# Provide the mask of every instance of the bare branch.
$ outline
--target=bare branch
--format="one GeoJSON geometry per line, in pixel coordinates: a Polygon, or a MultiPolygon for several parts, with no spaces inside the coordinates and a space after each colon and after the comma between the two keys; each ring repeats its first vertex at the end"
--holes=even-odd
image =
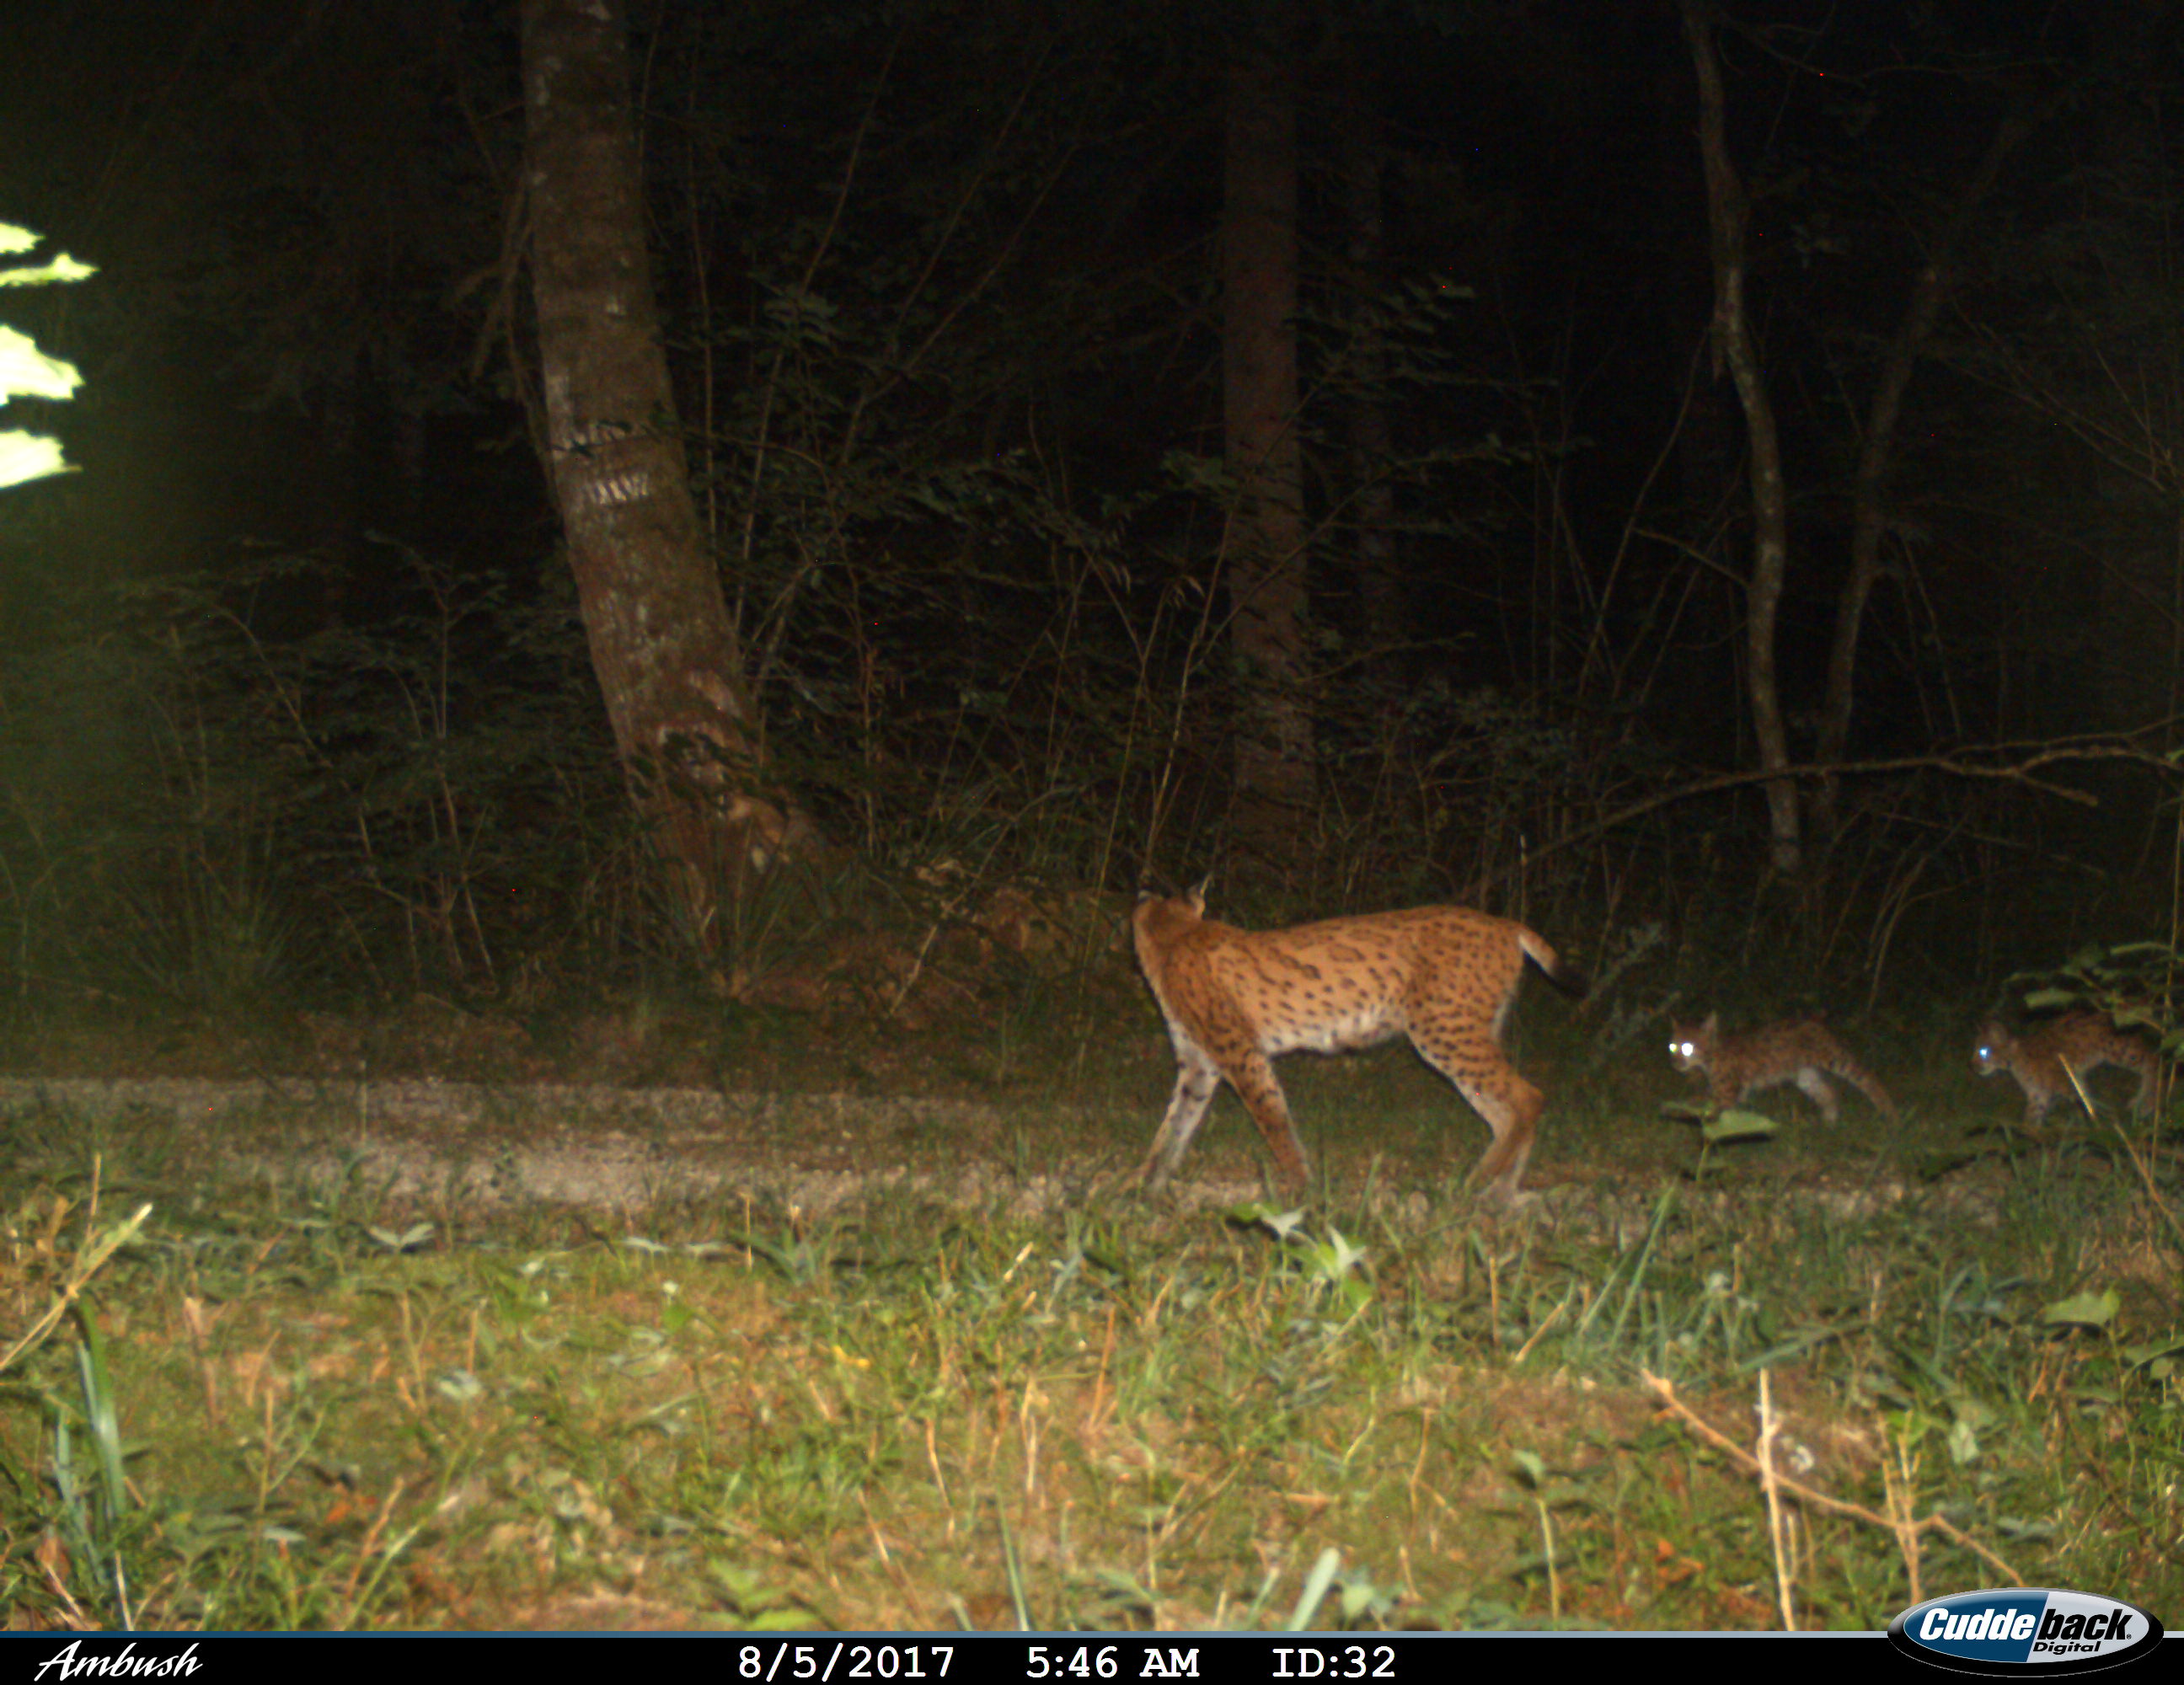
{"type": "Polygon", "coordinates": [[[1863,760],[1815,762],[1708,776],[1625,806],[1597,820],[1529,849],[1525,862],[1480,881],[1474,895],[1551,854],[1611,831],[1660,809],[1722,791],[1775,781],[1925,770],[1961,778],[2013,782],[2085,808],[2098,809],[2100,802],[2092,793],[2035,776],[2048,766],[2096,762],[2118,762],[2140,765],[2174,776],[2184,776],[2184,766],[2165,754],[2139,747],[2137,739],[2150,737],[2170,723],[2165,721],[2119,737],[2054,740],[2043,743],[1973,746],[1942,753],[1863,760]],[[2022,754],[2024,758],[1997,764],[1974,759],[1970,756],[2022,754]]]}

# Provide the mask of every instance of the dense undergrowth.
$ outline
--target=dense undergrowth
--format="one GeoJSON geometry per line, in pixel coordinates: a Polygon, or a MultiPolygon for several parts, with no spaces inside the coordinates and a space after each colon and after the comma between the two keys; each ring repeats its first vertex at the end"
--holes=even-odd
{"type": "MultiPolygon", "coordinates": [[[[370,612],[343,608],[361,581],[305,555],[114,591],[44,579],[0,658],[0,982],[14,1001],[86,1010],[119,1001],[247,1020],[270,1005],[383,1014],[421,995],[516,1011],[580,1009],[610,990],[807,1004],[798,991],[815,970],[840,976],[833,994],[882,1016],[967,968],[947,939],[1030,915],[1047,925],[1034,970],[1082,970],[1113,931],[1067,902],[1214,873],[1214,910],[1249,926],[1447,899],[1523,917],[1652,1000],[1730,980],[1753,1007],[1830,999],[1855,1011],[1986,986],[2014,966],[2050,964],[2085,941],[2161,935],[2166,911],[2142,875],[2086,864],[2133,842],[2109,820],[2049,837],[2048,815],[1965,782],[1914,772],[1861,787],[1834,845],[1799,883],[1770,881],[1758,865],[1751,792],[1722,791],[1632,811],[1711,771],[1568,699],[1454,682],[1415,651],[1403,663],[1342,657],[1323,694],[1323,808],[1279,872],[1233,853],[1227,820],[1230,702],[1206,631],[1161,597],[1116,596],[1081,621],[992,628],[997,669],[946,676],[876,668],[870,694],[838,693],[837,651],[816,648],[772,731],[777,776],[818,813],[834,848],[742,901],[701,941],[683,929],[611,752],[570,591],[557,575],[465,574],[393,548],[373,576],[370,612]]],[[[1121,529],[1057,552],[1091,594],[1121,529]]],[[[953,578],[928,581],[924,612],[976,618],[953,578]]]]}

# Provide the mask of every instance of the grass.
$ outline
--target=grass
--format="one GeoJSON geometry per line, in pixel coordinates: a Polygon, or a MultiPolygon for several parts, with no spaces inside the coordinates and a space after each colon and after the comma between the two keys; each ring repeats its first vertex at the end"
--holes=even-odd
{"type": "MultiPolygon", "coordinates": [[[[0,1235],[0,1353],[31,1335],[0,1380],[0,1601],[14,1626],[596,1627],[1780,1627],[1875,1628],[1918,1598],[2008,1580],[2115,1593],[2171,1621],[2184,1615],[2184,1399],[2175,1193],[2143,1184],[2122,1159],[1981,1137],[1947,1177],[1922,1183],[1917,1164],[1963,1138],[1962,1109],[1912,1093],[1914,1128],[1892,1142],[1851,1105],[1832,1131],[1794,1101],[1777,1139],[1710,1150],[1639,1102],[1581,1092],[1552,1115],[1538,1165],[1563,1189],[1533,1218],[1494,1221],[1457,1189],[1485,1134],[1415,1063],[1391,1058],[1284,1066],[1327,1189],[1309,1215],[1145,1203],[1108,1173],[1148,1134],[1166,1085],[1156,1059],[1132,1065],[1109,1132],[1030,1102],[975,1139],[923,1123],[850,1156],[929,1166],[981,1159],[982,1182],[878,1177],[821,1213],[753,1184],[627,1210],[492,1209],[397,1198],[367,1177],[210,1174],[182,1127],[20,1111],[0,1138],[13,1204],[0,1235]],[[1752,1465],[1763,1397],[1774,1421],[1763,1465],[1752,1465]]],[[[1226,1098],[1183,1180],[1221,1180],[1249,1164],[1249,1130],[1226,1098]]]]}

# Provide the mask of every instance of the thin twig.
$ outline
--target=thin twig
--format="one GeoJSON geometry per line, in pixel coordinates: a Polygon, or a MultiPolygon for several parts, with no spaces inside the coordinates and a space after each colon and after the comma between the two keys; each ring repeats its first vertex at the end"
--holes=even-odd
{"type": "Polygon", "coordinates": [[[348,1606],[347,1614],[341,1624],[344,1628],[353,1622],[357,1612],[357,1586],[407,1482],[405,1476],[396,1479],[386,1495],[361,1543],[342,1593],[348,1606]]]}
{"type": "MultiPolygon", "coordinates": [[[[1883,1528],[1915,1543],[1917,1534],[1935,1530],[2008,1577],[2013,1585],[2024,1586],[2024,1577],[2005,1560],[1936,1512],[1916,1521],[1895,1518],[1829,1495],[1779,1474],[1775,1476],[1780,1491],[1807,1504],[1883,1528]]],[[[1641,1379],[1663,1400],[1663,1404],[1705,1442],[1726,1455],[1748,1472],[1760,1472],[1759,1460],[1709,1424],[1676,1397],[1673,1382],[1641,1371],[1641,1379]]]]}
{"type": "Polygon", "coordinates": [[[146,1201],[127,1220],[96,1238],[86,1237],[86,1244],[76,1257],[42,1315],[0,1359],[0,1372],[3,1372],[27,1352],[43,1341],[65,1315],[92,1279],[115,1252],[135,1239],[153,1206],[146,1201]]]}
{"type": "MultiPolygon", "coordinates": [[[[2098,809],[2099,798],[2090,792],[2052,782],[2033,775],[2050,765],[2120,760],[2176,776],[2183,769],[2161,752],[2138,748],[2132,740],[2148,734],[2139,731],[2103,741],[2063,740],[2035,748],[2023,759],[1994,765],[1965,759],[1969,755],[2008,754],[2027,745],[1984,745],[1936,754],[1864,760],[1798,764],[1772,770],[1758,769],[1708,776],[1630,804],[1560,837],[1530,847],[1524,865],[1618,827],[1656,810],[1705,795],[1779,779],[1930,770],[1958,777],[2017,782],[2083,807],[2098,809]]],[[[1479,880],[1472,889],[1475,897],[1513,874],[1513,866],[1479,880]]]]}
{"type": "Polygon", "coordinates": [[[1788,1520],[1781,1503],[1780,1477],[1774,1461],[1774,1449],[1781,1425],[1771,1399],[1771,1371],[1763,1366],[1758,1373],[1757,1461],[1768,1511],[1770,1545],[1774,1554],[1780,1610],[1785,1632],[1797,1631],[1792,1596],[1792,1576],[1786,1547],[1788,1520]]]}

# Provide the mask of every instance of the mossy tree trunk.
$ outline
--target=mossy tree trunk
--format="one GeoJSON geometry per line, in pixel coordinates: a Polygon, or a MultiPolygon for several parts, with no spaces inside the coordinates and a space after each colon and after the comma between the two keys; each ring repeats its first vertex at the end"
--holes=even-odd
{"type": "Polygon", "coordinates": [[[717,571],[695,510],[655,303],[621,0],[523,0],[521,16],[531,257],[551,471],[593,664],[632,790],[673,874],[677,901],[701,948],[716,946],[721,909],[810,837],[809,825],[784,804],[759,794],[764,741],[717,571]]]}

